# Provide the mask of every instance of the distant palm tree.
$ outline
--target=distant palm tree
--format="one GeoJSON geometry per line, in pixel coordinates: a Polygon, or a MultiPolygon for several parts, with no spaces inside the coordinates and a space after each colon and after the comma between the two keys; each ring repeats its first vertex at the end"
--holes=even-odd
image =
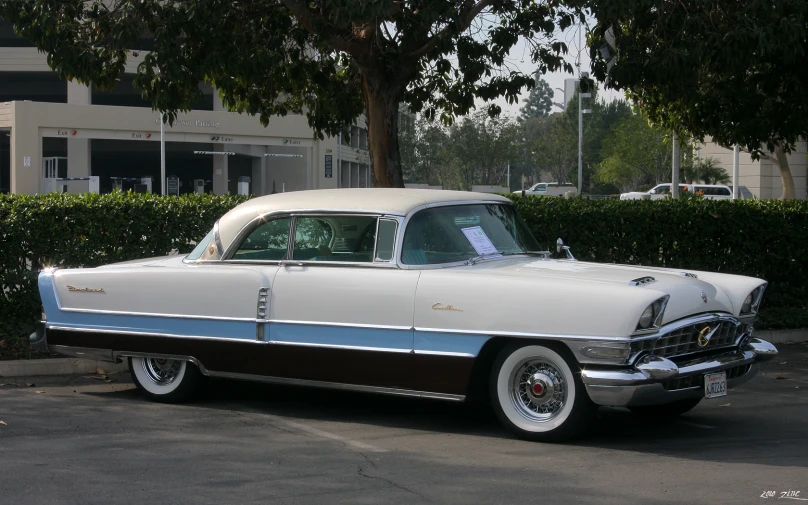
{"type": "Polygon", "coordinates": [[[685,181],[691,183],[702,182],[706,184],[725,184],[730,183],[731,179],[727,171],[721,165],[719,161],[711,157],[699,160],[687,167],[682,167],[682,176],[685,181]]]}

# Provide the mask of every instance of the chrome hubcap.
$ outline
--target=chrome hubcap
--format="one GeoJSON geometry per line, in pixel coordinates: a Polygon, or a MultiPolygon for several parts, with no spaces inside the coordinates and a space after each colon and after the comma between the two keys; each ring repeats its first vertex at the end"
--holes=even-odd
{"type": "Polygon", "coordinates": [[[164,386],[172,383],[178,375],[183,361],[160,358],[144,358],[142,361],[144,372],[155,384],[164,386]]]}
{"type": "Polygon", "coordinates": [[[567,399],[567,386],[562,372],[552,361],[542,358],[533,358],[525,361],[515,368],[511,375],[510,385],[511,393],[511,401],[518,412],[529,421],[538,422],[546,422],[557,416],[563,408],[567,399]]]}

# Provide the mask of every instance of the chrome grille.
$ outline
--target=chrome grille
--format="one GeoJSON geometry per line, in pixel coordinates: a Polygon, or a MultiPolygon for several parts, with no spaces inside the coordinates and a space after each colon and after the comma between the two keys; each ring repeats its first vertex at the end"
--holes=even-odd
{"type": "Polygon", "coordinates": [[[697,352],[713,350],[733,346],[741,333],[742,327],[731,321],[717,321],[713,320],[690,325],[676,329],[657,338],[638,341],[632,343],[632,352],[647,351],[661,357],[670,357],[684,355],[697,352]],[[699,345],[699,334],[707,328],[713,329],[717,323],[720,327],[713,333],[706,346],[699,345]]]}
{"type": "MultiPolygon", "coordinates": [[[[677,390],[698,387],[703,387],[703,374],[699,374],[670,380],[663,383],[663,387],[667,390],[677,390]]],[[[748,373],[751,367],[751,364],[745,364],[733,367],[726,370],[727,380],[734,379],[748,373]]]]}

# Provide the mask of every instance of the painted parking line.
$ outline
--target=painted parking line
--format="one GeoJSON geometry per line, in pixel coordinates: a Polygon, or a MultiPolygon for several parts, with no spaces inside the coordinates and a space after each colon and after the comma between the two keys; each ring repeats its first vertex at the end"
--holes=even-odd
{"type": "Polygon", "coordinates": [[[356,440],[351,439],[297,422],[289,420],[285,418],[266,413],[258,409],[240,406],[236,407],[231,407],[236,412],[244,414],[247,413],[258,415],[273,424],[280,425],[295,431],[301,431],[314,436],[339,442],[350,447],[363,451],[379,453],[388,452],[388,450],[356,440]]]}

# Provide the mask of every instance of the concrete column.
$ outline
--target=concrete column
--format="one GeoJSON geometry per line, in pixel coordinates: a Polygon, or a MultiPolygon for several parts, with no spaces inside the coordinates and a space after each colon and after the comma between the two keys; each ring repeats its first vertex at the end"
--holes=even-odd
{"type": "Polygon", "coordinates": [[[267,181],[267,158],[263,156],[259,157],[253,157],[251,161],[252,163],[252,172],[251,176],[252,188],[253,193],[258,196],[262,196],[267,194],[266,179],[267,181]]]}
{"type": "MultiPolygon", "coordinates": [[[[67,154],[68,160],[67,177],[87,177],[91,175],[91,154],[90,139],[83,139],[67,138],[67,154]]],[[[83,85],[75,81],[68,81],[67,86],[67,98],[69,104],[84,105],[91,105],[91,87],[83,85]]],[[[84,185],[78,185],[79,189],[84,185]]]]}
{"type": "MultiPolygon", "coordinates": [[[[214,155],[213,164],[213,193],[216,195],[223,195],[229,193],[228,182],[228,156],[224,155],[214,155]]],[[[213,150],[220,151],[223,150],[216,146],[213,150]]]]}
{"type": "Polygon", "coordinates": [[[11,137],[10,142],[11,160],[10,171],[10,192],[18,194],[36,194],[41,192],[44,173],[42,162],[42,142],[36,122],[36,117],[32,110],[33,103],[15,101],[13,105],[11,137]]]}

